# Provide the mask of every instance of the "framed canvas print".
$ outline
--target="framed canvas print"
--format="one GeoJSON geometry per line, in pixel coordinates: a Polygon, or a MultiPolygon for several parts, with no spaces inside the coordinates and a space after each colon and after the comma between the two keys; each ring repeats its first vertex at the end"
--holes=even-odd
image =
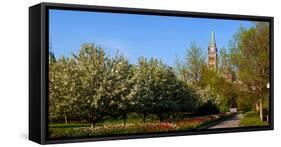
{"type": "Polygon", "coordinates": [[[156,137],[250,131],[273,130],[273,17],[206,13],[128,8],[81,5],[46,3],[41,3],[29,8],[29,139],[41,144],[73,142],[156,137]]]}

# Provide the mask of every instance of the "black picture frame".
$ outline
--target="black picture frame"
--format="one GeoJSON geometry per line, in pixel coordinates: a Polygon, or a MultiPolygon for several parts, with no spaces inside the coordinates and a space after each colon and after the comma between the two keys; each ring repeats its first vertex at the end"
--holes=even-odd
{"type": "Polygon", "coordinates": [[[36,5],[29,7],[29,140],[42,144],[65,143],[91,141],[111,140],[122,139],[147,138],[156,137],[178,136],[185,135],[211,134],[218,133],[243,132],[250,131],[273,130],[274,122],[273,94],[274,84],[274,70],[273,69],[274,65],[273,61],[274,43],[274,17],[260,16],[239,15],[227,14],[209,13],[176,11],[166,10],[144,9],[116,7],[93,6],[87,5],[64,4],[54,3],[41,3],[36,5]],[[266,21],[270,23],[270,109],[269,113],[271,117],[269,119],[270,125],[261,127],[251,127],[239,128],[223,129],[205,130],[182,132],[176,132],[158,133],[148,134],[128,135],[104,137],[68,139],[60,140],[48,140],[47,135],[48,131],[48,56],[49,34],[48,27],[48,9],[74,10],[85,11],[106,12],[153,15],[186,17],[207,18],[241,20],[266,21]]]}

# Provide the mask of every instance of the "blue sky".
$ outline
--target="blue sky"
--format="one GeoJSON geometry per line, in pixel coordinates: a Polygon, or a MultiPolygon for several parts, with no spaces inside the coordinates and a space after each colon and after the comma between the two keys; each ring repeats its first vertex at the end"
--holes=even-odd
{"type": "Polygon", "coordinates": [[[198,18],[174,17],[147,15],[126,14],[78,11],[64,10],[49,10],[49,17],[50,45],[57,59],[61,56],[69,56],[73,53],[77,53],[83,43],[93,43],[104,48],[107,54],[113,56],[117,49],[132,63],[137,63],[137,59],[141,56],[149,58],[152,57],[160,59],[165,63],[172,66],[174,65],[177,58],[182,61],[183,60],[187,49],[192,41],[196,42],[197,45],[202,48],[205,54],[207,54],[207,50],[211,35],[211,31],[214,31],[218,50],[222,47],[227,47],[235,32],[239,30],[240,26],[246,27],[250,27],[254,25],[254,22],[249,21],[214,19],[198,18]]]}

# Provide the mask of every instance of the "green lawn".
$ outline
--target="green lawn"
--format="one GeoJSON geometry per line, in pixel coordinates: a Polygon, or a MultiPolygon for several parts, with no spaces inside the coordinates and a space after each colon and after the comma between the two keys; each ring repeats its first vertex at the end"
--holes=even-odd
{"type": "Polygon", "coordinates": [[[59,123],[55,124],[50,124],[49,127],[52,128],[70,128],[85,127],[89,127],[92,125],[88,124],[74,123],[65,124],[63,123],[59,123]]]}
{"type": "MultiPolygon", "coordinates": [[[[49,124],[49,127],[52,128],[66,128],[89,127],[91,126],[91,124],[85,123],[79,123],[73,122],[71,123],[66,124],[64,123],[59,123],[49,124]]],[[[106,120],[102,122],[97,123],[96,126],[112,125],[123,124],[125,120],[121,119],[112,120],[114,119],[109,119],[107,120],[106,120]]],[[[126,121],[127,124],[136,124],[141,123],[144,121],[140,118],[131,118],[126,121]]],[[[159,120],[151,119],[153,118],[148,118],[146,121],[146,123],[155,123],[159,122],[159,120]]]]}
{"type": "Polygon", "coordinates": [[[240,120],[240,122],[239,126],[242,127],[258,126],[268,126],[269,124],[267,122],[261,121],[259,116],[258,113],[251,111],[246,113],[245,113],[244,117],[240,120]]]}

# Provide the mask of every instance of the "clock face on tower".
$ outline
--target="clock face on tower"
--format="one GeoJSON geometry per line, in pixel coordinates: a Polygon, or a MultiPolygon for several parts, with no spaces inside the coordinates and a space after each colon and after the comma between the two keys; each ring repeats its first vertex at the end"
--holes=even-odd
{"type": "Polygon", "coordinates": [[[210,50],[211,52],[215,52],[215,48],[213,47],[211,47],[210,50]]]}

